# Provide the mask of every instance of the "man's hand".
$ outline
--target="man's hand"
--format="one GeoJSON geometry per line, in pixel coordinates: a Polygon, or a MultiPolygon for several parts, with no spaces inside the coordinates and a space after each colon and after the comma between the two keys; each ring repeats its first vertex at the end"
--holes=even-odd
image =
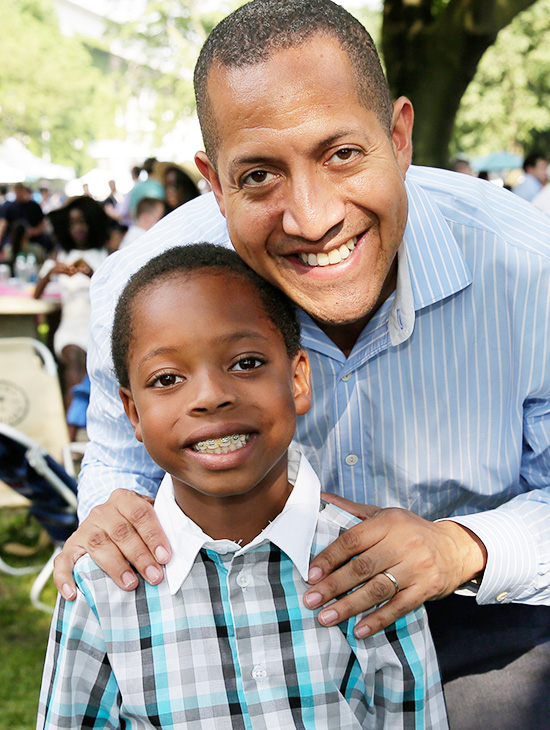
{"type": "Polygon", "coordinates": [[[460,585],[477,576],[484,570],[487,558],[485,546],[471,531],[452,521],[429,522],[404,509],[392,508],[385,509],[359,505],[334,495],[323,494],[324,499],[361,518],[362,522],[341,535],[335,542],[314,558],[310,566],[309,581],[313,585],[304,596],[304,603],[309,608],[317,608],[360,585],[362,586],[319,612],[319,621],[326,626],[333,625],[383,602],[388,601],[356,625],[355,634],[359,639],[378,632],[426,601],[446,597],[460,585]],[[397,581],[399,588],[397,592],[391,576],[397,581]],[[383,574],[388,571],[391,577],[383,574]]]}
{"type": "Polygon", "coordinates": [[[62,552],[55,560],[54,571],[54,581],[61,594],[68,600],[76,598],[76,587],[73,577],[73,566],[84,553],[89,553],[96,563],[123,589],[130,590],[137,588],[138,581],[129,563],[152,585],[159,583],[163,577],[161,565],[168,562],[171,556],[170,546],[158,522],[152,506],[152,500],[125,489],[117,489],[105,504],[94,508],[86,519],[66,542],[62,552]]]}

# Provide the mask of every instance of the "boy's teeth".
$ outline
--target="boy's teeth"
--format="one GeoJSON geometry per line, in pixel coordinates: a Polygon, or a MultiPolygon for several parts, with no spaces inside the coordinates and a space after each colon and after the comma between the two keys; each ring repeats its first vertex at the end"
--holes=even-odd
{"type": "Polygon", "coordinates": [[[338,249],[334,249],[327,253],[323,252],[318,254],[312,253],[300,253],[299,256],[304,263],[312,267],[319,266],[325,266],[337,264],[348,258],[355,247],[358,238],[354,237],[345,244],[342,244],[338,249]]]}
{"type": "Polygon", "coordinates": [[[234,434],[222,437],[223,438],[210,439],[198,442],[192,445],[193,450],[201,453],[222,454],[228,453],[239,449],[246,445],[250,437],[250,434],[234,434]]]}

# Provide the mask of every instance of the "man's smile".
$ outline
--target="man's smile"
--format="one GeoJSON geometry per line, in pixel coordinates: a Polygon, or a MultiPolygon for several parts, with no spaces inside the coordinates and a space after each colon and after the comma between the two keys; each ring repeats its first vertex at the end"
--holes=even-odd
{"type": "Polygon", "coordinates": [[[319,266],[323,267],[338,264],[345,260],[351,255],[357,244],[357,237],[353,237],[346,243],[327,252],[314,253],[312,252],[307,253],[305,252],[298,254],[302,262],[308,266],[313,267],[319,266]]]}

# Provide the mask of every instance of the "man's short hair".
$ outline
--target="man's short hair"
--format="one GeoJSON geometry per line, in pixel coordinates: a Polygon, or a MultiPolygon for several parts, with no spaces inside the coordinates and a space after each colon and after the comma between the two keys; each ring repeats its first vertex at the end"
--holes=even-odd
{"type": "Polygon", "coordinates": [[[341,6],[329,0],[254,0],[239,8],[224,19],[214,28],[203,46],[195,68],[194,81],[197,110],[207,155],[214,166],[219,142],[207,87],[208,75],[214,64],[228,69],[264,63],[274,52],[299,46],[319,34],[334,38],[348,57],[354,74],[359,100],[365,107],[373,111],[390,135],[393,106],[390,93],[373,40],[362,24],[341,6]]]}
{"type": "Polygon", "coordinates": [[[151,213],[154,211],[160,206],[164,208],[165,206],[164,200],[159,198],[147,197],[143,197],[138,201],[136,208],[136,219],[140,219],[138,218],[145,213],[151,213]]]}
{"type": "Polygon", "coordinates": [[[245,280],[256,289],[263,307],[263,313],[280,333],[289,358],[293,358],[301,348],[300,326],[295,305],[283,292],[254,272],[240,257],[234,250],[218,245],[203,242],[169,249],[151,259],[129,279],[116,305],[111,336],[111,353],[116,377],[122,387],[129,388],[128,363],[128,356],[134,332],[133,319],[133,305],[137,296],[157,283],[180,276],[206,270],[224,276],[233,274],[245,280]]]}
{"type": "Polygon", "coordinates": [[[529,168],[536,167],[539,160],[543,160],[548,162],[548,157],[542,153],[538,151],[533,151],[528,154],[525,158],[523,164],[523,169],[525,172],[529,168]]]}

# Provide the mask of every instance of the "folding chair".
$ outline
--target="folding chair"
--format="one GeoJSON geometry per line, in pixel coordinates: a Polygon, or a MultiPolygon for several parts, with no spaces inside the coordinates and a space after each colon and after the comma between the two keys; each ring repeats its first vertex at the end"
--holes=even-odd
{"type": "Polygon", "coordinates": [[[0,423],[0,478],[3,482],[28,500],[30,513],[47,532],[53,542],[54,548],[51,556],[44,566],[34,566],[22,568],[13,568],[0,558],[0,570],[13,575],[20,575],[41,570],[31,588],[30,597],[34,607],[52,614],[54,609],[40,600],[41,592],[52,573],[54,560],[61,550],[64,542],[77,527],[77,485],[75,479],[33,439],[11,426],[0,423]]]}
{"type": "Polygon", "coordinates": [[[63,448],[69,441],[69,436],[55,359],[48,348],[39,341],[31,338],[0,338],[0,421],[18,429],[39,443],[60,463],[63,458],[63,448]]]}

